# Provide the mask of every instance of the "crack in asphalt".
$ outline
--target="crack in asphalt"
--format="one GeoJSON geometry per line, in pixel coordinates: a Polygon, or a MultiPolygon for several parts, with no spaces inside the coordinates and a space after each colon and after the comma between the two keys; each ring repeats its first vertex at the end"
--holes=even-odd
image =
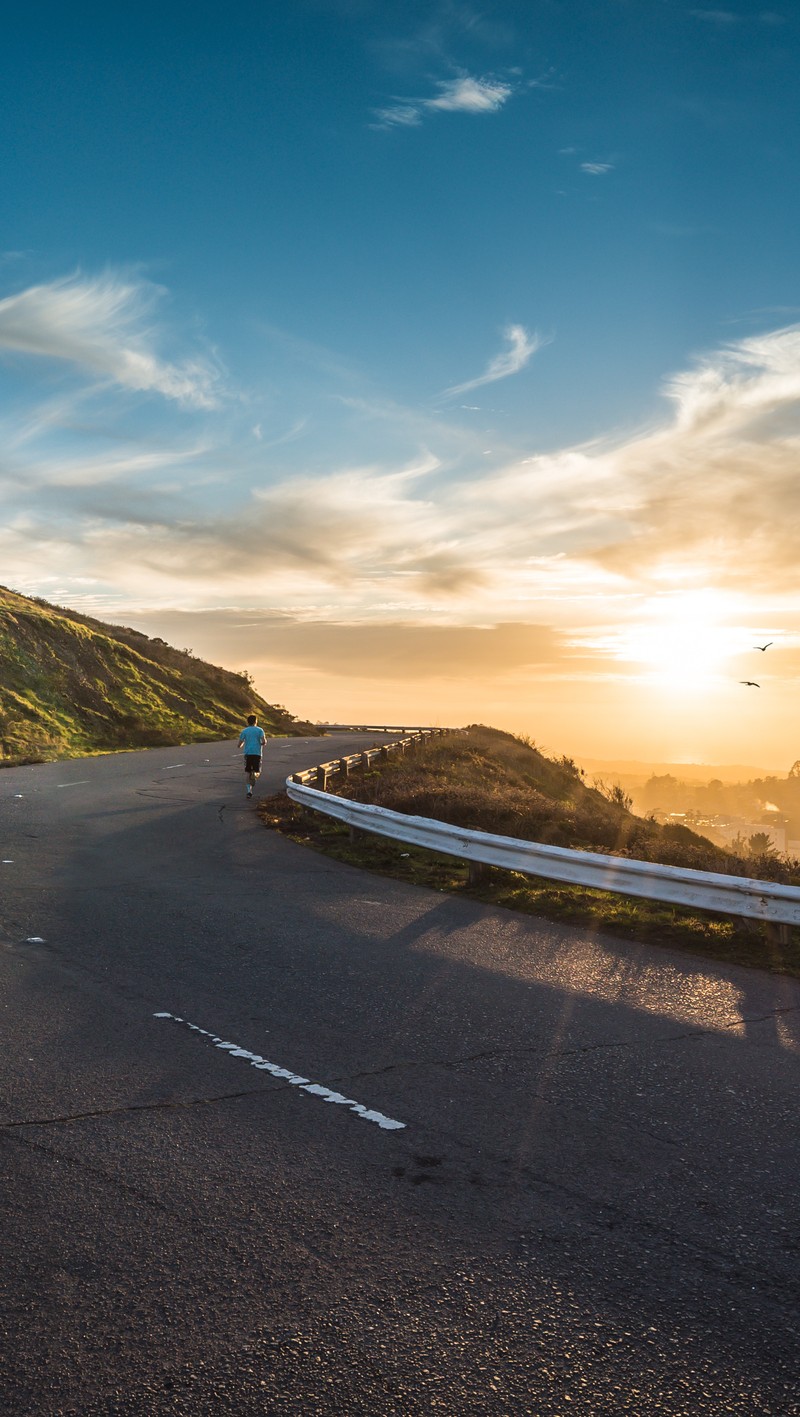
{"type": "MultiPolygon", "coordinates": [[[[271,1085],[205,1097],[184,1099],[166,1099],[149,1103],[134,1103],[54,1117],[15,1120],[0,1123],[0,1131],[31,1127],[63,1125],[77,1121],[116,1116],[139,1112],[188,1108],[248,1097],[273,1094],[292,1090],[291,1084],[284,1086],[271,1085]]],[[[458,1068],[477,1062],[536,1056],[545,1051],[535,1047],[486,1050],[454,1059],[411,1059],[334,1077],[330,1084],[337,1087],[396,1072],[427,1067],[458,1068]]],[[[636,1039],[587,1045],[545,1053],[549,1060],[613,1049],[636,1048],[642,1046],[636,1039]]],[[[723,1026],[727,1029],[765,1022],[783,1015],[800,1011],[800,1006],[786,1006],[761,1015],[737,1020],[723,1026]]],[[[659,1041],[661,1046],[680,1041],[717,1036],[718,1030],[698,1029],[672,1035],[659,1041]]],[[[637,1128],[652,1139],[672,1145],[672,1139],[637,1128]]],[[[536,1100],[550,1106],[558,1105],[543,1095],[535,1093],[536,1100]]]]}
{"type": "MultiPolygon", "coordinates": [[[[731,1283],[747,1285],[778,1297],[794,1292],[794,1285],[780,1275],[768,1275],[751,1267],[747,1260],[719,1246],[680,1235],[674,1228],[638,1217],[626,1208],[611,1201],[599,1200],[580,1188],[567,1185],[523,1165],[515,1165],[515,1175],[502,1176],[497,1169],[510,1164],[509,1158],[498,1155],[484,1156],[480,1159],[496,1172],[481,1185],[509,1193],[521,1185],[560,1197],[581,1207],[584,1223],[597,1230],[610,1231],[623,1227],[714,1262],[731,1283]]],[[[22,1134],[23,1129],[64,1125],[77,1121],[128,1115],[138,1112],[180,1110],[250,1097],[265,1097],[292,1091],[291,1085],[273,1085],[199,1098],[165,1100],[153,1103],[131,1104],[56,1117],[0,1123],[0,1132],[10,1132],[13,1140],[24,1146],[67,1161],[95,1175],[138,1199],[185,1224],[186,1218],[146,1192],[79,1158],[69,1156],[22,1134]]],[[[337,1085],[398,1070],[405,1065],[397,1064],[332,1080],[337,1085]]],[[[474,1160],[465,1155],[454,1160],[460,1173],[468,1166],[474,1169],[474,1160]]],[[[464,1178],[445,1175],[441,1179],[445,1185],[464,1178]]],[[[410,1149],[411,1138],[398,1138],[402,1147],[404,1141],[410,1149]]]]}
{"type": "Polygon", "coordinates": [[[219,1102],[253,1096],[264,1095],[288,1089],[267,1086],[205,1097],[184,1099],[169,1099],[148,1103],[133,1103],[111,1108],[97,1109],[61,1116],[16,1120],[0,1123],[0,1132],[30,1127],[41,1127],[63,1125],[79,1121],[99,1118],[121,1116],[137,1112],[158,1111],[165,1111],[213,1104],[219,1102]]]}
{"type": "MultiPolygon", "coordinates": [[[[531,1057],[543,1053],[550,1059],[555,1059],[613,1049],[638,1048],[642,1046],[640,1039],[605,1041],[552,1051],[533,1045],[526,1047],[487,1049],[477,1053],[454,1059],[435,1059],[421,1060],[418,1065],[439,1066],[445,1068],[457,1068],[474,1062],[531,1057]]],[[[783,1015],[800,1012],[800,1004],[776,1009],[763,1015],[734,1019],[715,1028],[698,1028],[670,1035],[657,1041],[655,1046],[664,1046],[676,1042],[708,1037],[713,1038],[733,1029],[766,1022],[783,1015]]],[[[391,1064],[375,1071],[390,1071],[400,1064],[391,1064]]]]}
{"type": "MultiPolygon", "coordinates": [[[[535,1047],[490,1049],[452,1059],[440,1058],[418,1058],[384,1065],[333,1079],[331,1083],[337,1086],[408,1069],[431,1067],[446,1069],[456,1069],[476,1062],[526,1058],[543,1055],[552,1060],[613,1049],[634,1049],[642,1046],[639,1040],[618,1040],[553,1051],[535,1047]]],[[[788,1006],[760,1016],[735,1020],[722,1026],[723,1030],[764,1022],[784,1014],[800,1011],[800,1006],[788,1006]]],[[[681,1041],[718,1036],[721,1030],[713,1029],[698,1029],[672,1035],[657,1041],[662,1046],[681,1041]]],[[[534,1093],[539,1101],[552,1105],[547,1098],[534,1093]]]]}
{"type": "MultiPolygon", "coordinates": [[[[731,1284],[756,1288],[778,1303],[794,1292],[796,1285],[778,1274],[768,1275],[730,1250],[681,1235],[674,1228],[640,1218],[622,1206],[611,1201],[599,1200],[583,1190],[557,1181],[526,1166],[517,1166],[515,1176],[496,1175],[483,1182],[483,1186],[509,1193],[522,1185],[529,1190],[538,1190],[580,1206],[584,1224],[597,1231],[610,1232],[621,1230],[641,1235],[712,1262],[731,1284]]],[[[289,1086],[262,1088],[204,1098],[131,1105],[116,1109],[105,1109],[56,1118],[6,1123],[0,1129],[13,1132],[13,1140],[23,1146],[76,1166],[190,1228],[216,1233],[216,1228],[195,1217],[190,1218],[141,1189],[78,1157],[74,1157],[21,1134],[21,1128],[54,1125],[98,1117],[123,1115],[138,1111],[161,1111],[205,1105],[250,1096],[266,1096],[291,1090],[289,1086]]],[[[509,1159],[499,1155],[481,1160],[494,1168],[509,1164],[509,1159]]],[[[465,1156],[454,1161],[460,1172],[474,1162],[465,1156]]],[[[442,1180],[446,1186],[464,1178],[444,1175],[442,1180]]],[[[224,1246],[239,1254],[227,1238],[224,1246]]]]}
{"type": "Polygon", "coordinates": [[[163,1213],[177,1217],[176,1212],[167,1205],[151,1196],[146,1192],[112,1175],[100,1168],[90,1164],[83,1158],[72,1157],[43,1143],[21,1135],[15,1135],[13,1141],[29,1150],[36,1151],[99,1177],[125,1193],[131,1195],[163,1213]]]}
{"type": "MultiPolygon", "coordinates": [[[[529,1048],[505,1048],[486,1050],[452,1059],[432,1058],[409,1059],[331,1078],[331,1085],[336,1087],[395,1072],[430,1067],[456,1069],[477,1062],[532,1057],[543,1053],[550,1060],[614,1049],[639,1048],[639,1040],[621,1040],[587,1045],[551,1052],[533,1046],[529,1048]]],[[[271,1085],[266,1087],[247,1089],[205,1097],[185,1099],[167,1099],[150,1103],[133,1104],[54,1117],[26,1119],[0,1123],[0,1131],[15,1128],[57,1125],[94,1118],[115,1116],[141,1111],[187,1108],[246,1097],[272,1094],[291,1090],[291,1084],[284,1087],[271,1085]]],[[[762,1015],[736,1020],[724,1025],[724,1029],[761,1023],[786,1014],[800,1012],[800,1005],[780,1008],[762,1015]]],[[[659,1041],[661,1046],[692,1039],[717,1036],[718,1030],[698,1029],[672,1035],[659,1041]]],[[[546,1097],[536,1093],[537,1100],[551,1106],[557,1105],[546,1097]]],[[[645,1132],[656,1140],[672,1144],[671,1139],[645,1132]]]]}

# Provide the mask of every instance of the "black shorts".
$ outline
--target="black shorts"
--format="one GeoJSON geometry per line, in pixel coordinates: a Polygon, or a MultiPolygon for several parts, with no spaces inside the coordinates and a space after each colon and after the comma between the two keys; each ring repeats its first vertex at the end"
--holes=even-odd
{"type": "Polygon", "coordinates": [[[262,763],[261,755],[251,755],[247,754],[244,759],[244,769],[246,773],[253,772],[257,775],[260,774],[262,763]]]}

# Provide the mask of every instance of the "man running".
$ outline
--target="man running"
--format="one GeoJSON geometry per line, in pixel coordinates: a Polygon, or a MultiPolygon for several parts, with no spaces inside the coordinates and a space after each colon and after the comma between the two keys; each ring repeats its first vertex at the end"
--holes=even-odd
{"type": "Polygon", "coordinates": [[[263,747],[266,741],[266,736],[262,728],[257,725],[257,717],[254,713],[248,716],[247,725],[241,731],[237,746],[244,748],[244,769],[247,776],[247,785],[246,794],[248,798],[252,797],[254,781],[259,777],[261,769],[263,747]]]}

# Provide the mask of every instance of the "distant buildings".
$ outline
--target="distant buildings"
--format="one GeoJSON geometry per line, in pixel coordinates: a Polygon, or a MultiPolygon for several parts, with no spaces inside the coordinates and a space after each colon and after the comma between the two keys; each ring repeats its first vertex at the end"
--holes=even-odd
{"type": "Polygon", "coordinates": [[[779,854],[800,857],[800,840],[790,836],[791,822],[778,814],[766,813],[759,819],[728,814],[702,814],[691,810],[687,812],[673,812],[657,811],[651,814],[658,822],[684,825],[718,845],[731,848],[739,852],[746,850],[751,838],[761,836],[769,839],[771,849],[779,854]]]}

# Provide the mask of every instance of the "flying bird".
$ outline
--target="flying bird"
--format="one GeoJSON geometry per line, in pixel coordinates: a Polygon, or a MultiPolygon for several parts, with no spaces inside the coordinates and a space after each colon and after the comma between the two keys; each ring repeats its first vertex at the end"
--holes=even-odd
{"type": "Polygon", "coordinates": [[[754,681],[738,681],[744,685],[754,687],[760,687],[760,685],[754,681]]]}
{"type": "Polygon", "coordinates": [[[775,642],[767,642],[767,644],[760,646],[754,646],[753,648],[757,650],[764,651],[775,642]]]}

